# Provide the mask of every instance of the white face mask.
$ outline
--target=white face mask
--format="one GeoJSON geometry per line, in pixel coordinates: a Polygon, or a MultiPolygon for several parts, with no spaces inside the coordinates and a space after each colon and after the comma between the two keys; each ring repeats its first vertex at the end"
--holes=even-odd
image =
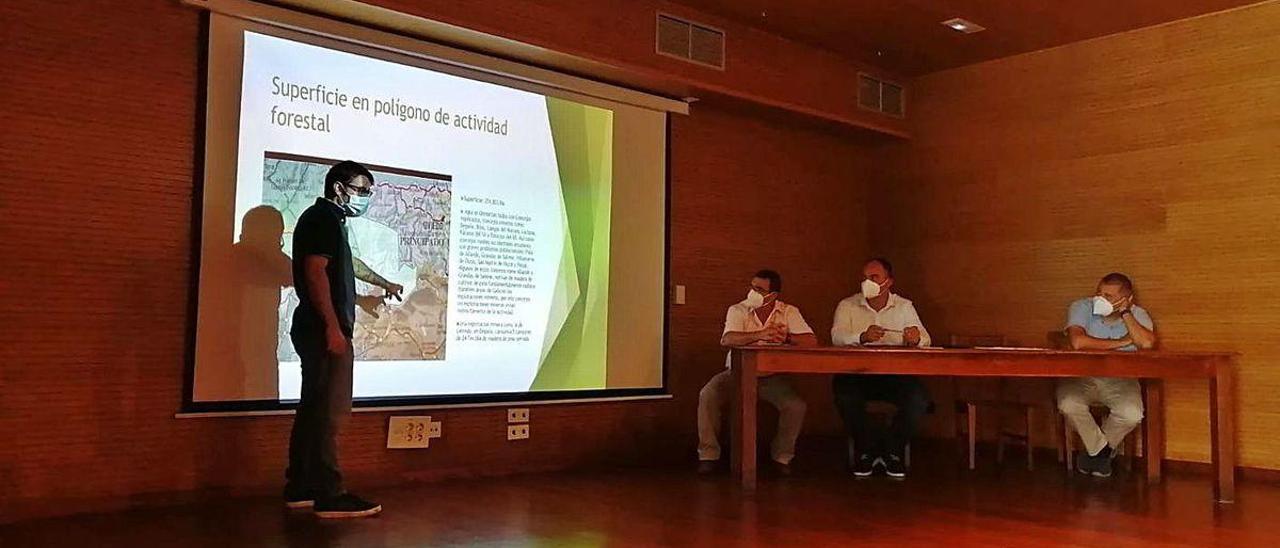
{"type": "Polygon", "coordinates": [[[753,309],[763,306],[765,297],[758,292],[750,289],[744,302],[747,306],[753,309]]]}
{"type": "Polygon", "coordinates": [[[1114,305],[1103,296],[1095,296],[1093,299],[1093,314],[1100,316],[1108,316],[1114,312],[1114,305]]]}
{"type": "Polygon", "coordinates": [[[880,285],[875,282],[868,279],[864,279],[861,284],[861,290],[864,297],[868,299],[872,299],[877,297],[881,294],[882,288],[880,285]]]}

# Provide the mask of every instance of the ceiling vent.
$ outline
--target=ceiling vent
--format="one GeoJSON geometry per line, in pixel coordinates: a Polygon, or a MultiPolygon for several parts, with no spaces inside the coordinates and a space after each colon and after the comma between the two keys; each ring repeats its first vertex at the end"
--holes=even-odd
{"type": "Polygon", "coordinates": [[[721,30],[659,12],[657,16],[656,35],[656,50],[658,54],[671,57],[721,70],[724,70],[725,52],[725,33],[721,30]]]}
{"type": "Polygon", "coordinates": [[[858,104],[860,108],[899,118],[903,118],[905,114],[905,96],[903,87],[897,84],[884,81],[868,74],[859,74],[858,97],[858,104]]]}

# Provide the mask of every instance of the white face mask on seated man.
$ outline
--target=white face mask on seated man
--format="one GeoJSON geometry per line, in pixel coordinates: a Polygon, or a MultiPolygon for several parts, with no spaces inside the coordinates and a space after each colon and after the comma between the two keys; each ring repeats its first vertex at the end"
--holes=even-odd
{"type": "Polygon", "coordinates": [[[1094,296],[1093,303],[1093,314],[1101,316],[1108,316],[1114,312],[1114,305],[1103,296],[1094,296]]]}
{"type": "Polygon", "coordinates": [[[1092,308],[1093,315],[1102,316],[1110,316],[1118,310],[1123,308],[1126,302],[1131,302],[1132,296],[1121,297],[1115,304],[1106,295],[1097,295],[1093,297],[1092,308]]]}
{"type": "Polygon", "coordinates": [[[861,284],[861,291],[864,297],[868,299],[872,299],[877,297],[881,294],[882,286],[869,279],[864,279],[861,284]]]}

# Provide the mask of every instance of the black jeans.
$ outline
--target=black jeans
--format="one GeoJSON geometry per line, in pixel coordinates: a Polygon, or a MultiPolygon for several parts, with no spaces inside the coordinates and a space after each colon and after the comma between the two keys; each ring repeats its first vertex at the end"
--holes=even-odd
{"type": "Polygon", "coordinates": [[[927,390],[915,376],[885,375],[834,375],[832,384],[835,404],[849,434],[853,439],[858,453],[877,455],[889,453],[902,456],[909,441],[915,433],[920,421],[927,411],[929,399],[927,390]],[[888,430],[881,432],[869,423],[866,408],[867,401],[883,401],[891,403],[898,409],[888,430]]]}
{"type": "Polygon", "coordinates": [[[290,439],[286,493],[323,498],[343,494],[342,477],[338,462],[336,438],[342,424],[350,414],[352,398],[353,353],[349,338],[346,354],[335,355],[328,352],[323,337],[293,335],[292,340],[301,360],[302,381],[300,402],[295,416],[290,439]]]}

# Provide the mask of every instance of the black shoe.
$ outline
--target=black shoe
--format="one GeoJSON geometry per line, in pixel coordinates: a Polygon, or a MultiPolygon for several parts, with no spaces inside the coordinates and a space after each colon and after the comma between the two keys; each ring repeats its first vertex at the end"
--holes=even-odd
{"type": "Polygon", "coordinates": [[[322,518],[354,518],[372,516],[380,513],[382,509],[381,505],[366,501],[354,495],[349,493],[330,498],[317,500],[314,507],[316,516],[322,518]]]}
{"type": "Polygon", "coordinates": [[[1075,459],[1076,471],[1081,474],[1090,476],[1097,467],[1096,463],[1098,458],[1088,454],[1087,450],[1081,450],[1077,452],[1075,459]]]}
{"type": "Polygon", "coordinates": [[[698,465],[697,472],[700,475],[711,475],[718,471],[719,465],[718,467],[719,461],[711,460],[700,460],[698,465]]]}
{"type": "Polygon", "coordinates": [[[1094,461],[1094,467],[1090,472],[1093,476],[1105,478],[1110,477],[1113,472],[1113,461],[1117,452],[1108,445],[1097,455],[1093,457],[1094,461]]]}
{"type": "Polygon", "coordinates": [[[904,479],[906,475],[906,469],[905,464],[902,458],[895,454],[889,454],[881,460],[884,466],[886,474],[890,477],[896,479],[904,479]]]}
{"type": "Polygon", "coordinates": [[[1091,471],[1091,474],[1096,477],[1107,478],[1111,476],[1113,472],[1112,462],[1110,458],[1100,458],[1094,470],[1091,471]]]}
{"type": "Polygon", "coordinates": [[[286,487],[284,494],[285,504],[287,508],[292,510],[309,509],[313,507],[315,503],[315,497],[309,492],[305,492],[300,490],[296,490],[286,487]]]}
{"type": "Polygon", "coordinates": [[[792,474],[792,469],[789,463],[784,463],[777,461],[773,461],[772,467],[776,476],[781,477],[790,477],[792,474]]]}
{"type": "Polygon", "coordinates": [[[875,466],[878,460],[870,454],[863,453],[858,455],[857,459],[854,463],[853,470],[854,475],[859,478],[868,477],[874,474],[875,466]]]}

